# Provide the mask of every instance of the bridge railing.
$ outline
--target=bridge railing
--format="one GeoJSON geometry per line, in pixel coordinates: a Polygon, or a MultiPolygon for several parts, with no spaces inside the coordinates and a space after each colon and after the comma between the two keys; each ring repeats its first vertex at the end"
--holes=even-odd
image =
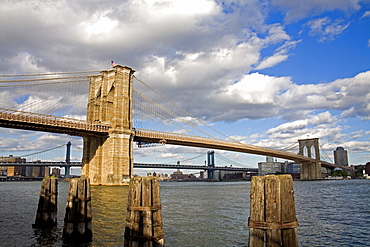
{"type": "Polygon", "coordinates": [[[83,120],[81,120],[70,118],[50,115],[20,111],[3,108],[0,108],[0,119],[9,121],[29,123],[45,125],[51,126],[64,127],[83,130],[98,132],[108,132],[111,126],[108,124],[100,123],[96,124],[87,122],[83,120]]]}

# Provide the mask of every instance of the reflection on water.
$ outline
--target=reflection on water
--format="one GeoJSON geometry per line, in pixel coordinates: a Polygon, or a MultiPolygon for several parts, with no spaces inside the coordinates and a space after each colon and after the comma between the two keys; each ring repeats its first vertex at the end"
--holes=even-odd
{"type": "Polygon", "coordinates": [[[93,246],[114,246],[123,245],[124,241],[123,235],[126,217],[127,203],[127,199],[129,190],[128,186],[91,186],[92,197],[93,229],[93,246]]]}

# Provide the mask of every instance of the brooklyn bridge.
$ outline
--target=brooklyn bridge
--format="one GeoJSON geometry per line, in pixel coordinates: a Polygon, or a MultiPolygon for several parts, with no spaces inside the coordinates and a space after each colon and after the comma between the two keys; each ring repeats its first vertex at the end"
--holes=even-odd
{"type": "MultiPolygon", "coordinates": [[[[207,124],[197,119],[153,89],[147,84],[134,76],[134,70],[127,66],[115,65],[111,70],[65,73],[22,75],[1,75],[7,79],[1,81],[0,87],[4,89],[14,89],[4,99],[9,101],[5,107],[0,108],[0,127],[65,134],[83,137],[82,175],[91,179],[91,185],[127,185],[134,173],[133,142],[141,143],[152,143],[165,144],[222,150],[268,156],[294,161],[301,164],[301,179],[308,180],[322,179],[322,167],[333,169],[338,166],[320,159],[320,151],[318,138],[298,140],[299,154],[291,152],[241,143],[218,132],[224,139],[210,135],[199,126],[207,124]],[[84,120],[72,117],[65,117],[66,113],[62,111],[58,112],[58,101],[49,104],[43,101],[42,106],[36,106],[38,98],[33,96],[32,90],[36,90],[40,95],[40,86],[53,85],[57,88],[51,96],[49,91],[45,91],[46,98],[52,96],[60,99],[63,91],[80,90],[87,81],[89,85],[86,116],[84,120]],[[160,121],[177,126],[179,130],[171,132],[160,126],[142,128],[143,125],[160,121]],[[59,114],[51,115],[39,111],[40,108],[51,109],[59,114]],[[23,92],[19,96],[15,97],[13,92],[23,92]],[[181,114],[173,112],[174,108],[180,110],[181,114]]],[[[75,98],[76,102],[72,98],[71,107],[78,102],[79,98],[75,98]]]]}

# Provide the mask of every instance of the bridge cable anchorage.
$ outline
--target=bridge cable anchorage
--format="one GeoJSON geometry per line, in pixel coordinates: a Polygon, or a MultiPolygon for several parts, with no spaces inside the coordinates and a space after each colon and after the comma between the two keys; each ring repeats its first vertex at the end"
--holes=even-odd
{"type": "MultiPolygon", "coordinates": [[[[144,82],[135,76],[133,77],[140,82],[158,95],[171,104],[183,112],[197,121],[210,129],[232,141],[240,143],[240,142],[230,137],[215,129],[210,126],[199,119],[195,117],[191,114],[182,108],[177,105],[172,101],[167,98],[154,89],[144,82]]],[[[213,137],[215,137],[214,136],[207,134],[208,136],[213,137]]]]}

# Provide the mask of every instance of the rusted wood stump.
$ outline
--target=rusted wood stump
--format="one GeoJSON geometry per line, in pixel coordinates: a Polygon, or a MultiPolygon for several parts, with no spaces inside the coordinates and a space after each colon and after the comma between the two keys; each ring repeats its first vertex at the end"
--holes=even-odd
{"type": "Polygon", "coordinates": [[[250,216],[248,224],[250,229],[249,242],[249,246],[254,247],[266,246],[270,247],[281,246],[298,247],[298,242],[297,231],[298,223],[296,216],[294,197],[293,182],[291,175],[268,175],[266,176],[254,176],[252,179],[250,199],[250,216]]]}
{"type": "Polygon", "coordinates": [[[69,195],[67,200],[66,211],[64,222],[63,235],[63,239],[67,241],[71,240],[86,241],[90,241],[92,237],[92,223],[91,202],[90,179],[86,178],[81,178],[77,179],[70,179],[69,195]]]}
{"type": "Polygon", "coordinates": [[[35,228],[51,228],[57,224],[57,203],[58,181],[56,178],[44,178],[42,181],[37,212],[35,222],[32,226],[35,228]]]}
{"type": "Polygon", "coordinates": [[[136,177],[131,180],[130,184],[127,208],[125,231],[125,240],[124,246],[129,247],[133,246],[144,247],[159,247],[164,246],[164,237],[160,196],[160,185],[157,179],[153,177],[136,177]]]}

